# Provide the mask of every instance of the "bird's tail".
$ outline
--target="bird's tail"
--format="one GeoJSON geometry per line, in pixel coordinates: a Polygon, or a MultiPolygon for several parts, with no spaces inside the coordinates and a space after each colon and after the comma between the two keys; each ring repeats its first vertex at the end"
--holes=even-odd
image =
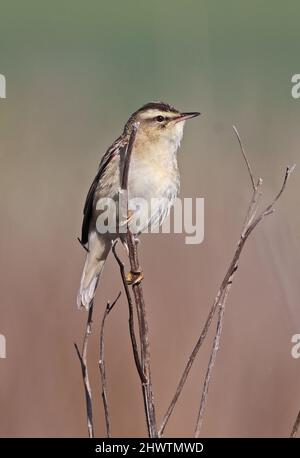
{"type": "Polygon", "coordinates": [[[94,298],[98,282],[111,247],[111,242],[109,237],[102,236],[93,231],[89,237],[88,251],[82,275],[80,286],[77,297],[77,303],[78,309],[83,309],[88,310],[94,298]]]}

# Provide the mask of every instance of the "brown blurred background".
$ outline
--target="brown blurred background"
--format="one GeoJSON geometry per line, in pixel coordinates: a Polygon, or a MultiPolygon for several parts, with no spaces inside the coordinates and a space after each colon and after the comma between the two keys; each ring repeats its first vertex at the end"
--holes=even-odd
{"type": "MultiPolygon", "coordinates": [[[[71,437],[86,436],[85,403],[79,364],[72,342],[81,343],[86,315],[75,310],[75,300],[85,254],[75,238],[80,234],[82,209],[85,196],[102,154],[120,132],[129,114],[147,101],[162,99],[185,111],[200,110],[204,115],[187,126],[179,158],[182,177],[181,197],[205,197],[205,241],[200,245],[185,245],[183,235],[155,235],[143,237],[140,252],[145,275],[144,286],[150,326],[153,377],[158,419],[162,418],[188,356],[197,338],[234,250],[250,196],[250,183],[231,125],[238,126],[256,175],[264,177],[265,201],[269,200],[280,187],[286,165],[299,161],[299,126],[300,102],[291,97],[291,76],[299,72],[299,1],[261,2],[174,0],[144,2],[136,1],[54,1],[50,2],[3,0],[0,7],[0,71],[7,79],[7,99],[0,101],[0,207],[1,211],[0,264],[1,280],[0,331],[7,339],[7,358],[0,360],[0,436],[71,437]]],[[[299,280],[300,230],[299,195],[300,175],[297,169],[274,214],[261,224],[246,246],[228,303],[221,346],[212,380],[202,432],[203,436],[288,436],[300,405],[300,361],[291,357],[291,335],[300,333],[299,280]]],[[[142,436],[146,433],[139,382],[133,362],[128,331],[126,301],[122,298],[108,320],[106,331],[106,355],[113,436],[142,436]]],[[[99,385],[98,354],[98,330],[106,301],[114,298],[121,286],[115,260],[110,256],[97,296],[94,328],[89,356],[94,402],[96,432],[98,436],[105,433],[99,385]]],[[[193,369],[167,430],[167,436],[192,436],[212,337],[212,331],[193,369]]]]}

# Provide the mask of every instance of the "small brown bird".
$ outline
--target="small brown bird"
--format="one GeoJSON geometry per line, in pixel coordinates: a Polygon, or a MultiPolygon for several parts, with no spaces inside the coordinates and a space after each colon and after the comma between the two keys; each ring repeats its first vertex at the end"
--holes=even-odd
{"type": "Polygon", "coordinates": [[[162,224],[179,192],[180,180],[176,154],[183,135],[183,128],[186,120],[198,116],[199,112],[189,112],[182,113],[169,104],[158,102],[152,102],[145,105],[133,113],[125,125],[123,133],[110,147],[101,160],[97,174],[88,192],[84,208],[84,215],[82,227],[81,243],[87,250],[87,255],[82,275],[80,287],[77,298],[78,308],[88,310],[94,298],[97,285],[113,241],[118,235],[118,227],[114,230],[102,233],[98,229],[97,219],[103,210],[99,203],[104,200],[108,205],[107,219],[116,214],[117,226],[123,224],[118,219],[114,204],[119,198],[122,162],[134,126],[138,126],[132,151],[128,179],[128,207],[130,214],[129,227],[134,234],[140,233],[147,230],[151,225],[151,229],[162,224]],[[135,201],[135,205],[130,204],[135,201]]]}

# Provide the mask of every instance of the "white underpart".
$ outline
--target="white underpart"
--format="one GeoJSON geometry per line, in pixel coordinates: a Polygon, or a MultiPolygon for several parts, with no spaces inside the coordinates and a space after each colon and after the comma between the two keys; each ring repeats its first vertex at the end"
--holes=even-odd
{"type": "Polygon", "coordinates": [[[147,164],[143,161],[135,161],[133,155],[129,175],[129,209],[133,214],[129,225],[132,232],[137,233],[154,230],[163,223],[169,212],[179,192],[179,176],[177,162],[177,153],[183,134],[183,129],[185,122],[181,121],[176,123],[173,127],[172,132],[166,130],[166,134],[161,136],[161,140],[159,144],[154,146],[155,151],[148,151],[149,157],[155,157],[159,162],[165,172],[163,176],[158,173],[156,163],[149,161],[147,164]]]}

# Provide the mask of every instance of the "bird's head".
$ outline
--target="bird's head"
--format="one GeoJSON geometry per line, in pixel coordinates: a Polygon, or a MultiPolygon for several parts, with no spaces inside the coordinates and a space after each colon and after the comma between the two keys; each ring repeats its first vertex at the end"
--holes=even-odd
{"type": "Polygon", "coordinates": [[[190,119],[199,115],[199,112],[181,112],[172,106],[168,104],[160,102],[150,102],[134,112],[127,122],[125,128],[125,132],[130,132],[131,128],[134,123],[138,123],[139,127],[138,128],[140,135],[155,143],[161,140],[165,140],[179,144],[183,134],[183,128],[186,120],[190,119]]]}

